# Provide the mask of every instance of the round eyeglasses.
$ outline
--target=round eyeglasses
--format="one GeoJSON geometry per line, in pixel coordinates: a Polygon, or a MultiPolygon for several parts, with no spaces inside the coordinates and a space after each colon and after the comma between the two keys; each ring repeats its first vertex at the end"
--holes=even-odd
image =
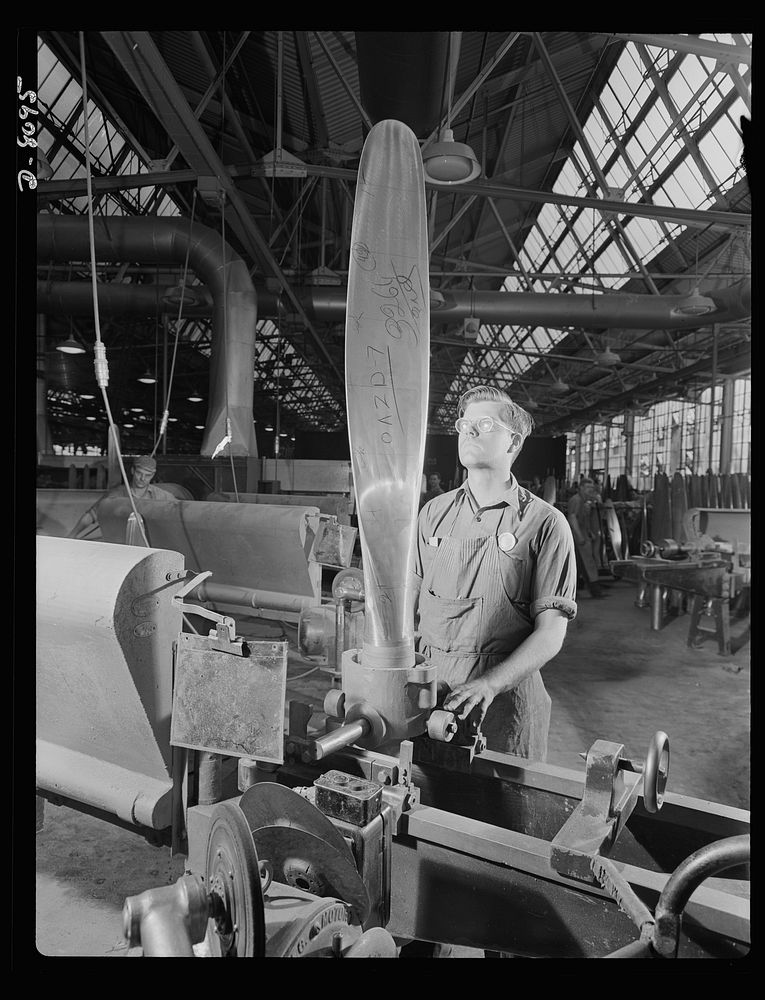
{"type": "Polygon", "coordinates": [[[512,432],[512,428],[504,424],[492,416],[486,415],[473,420],[463,417],[456,420],[454,426],[458,434],[469,433],[474,426],[479,433],[484,434],[490,433],[494,428],[495,424],[504,429],[512,432]]]}

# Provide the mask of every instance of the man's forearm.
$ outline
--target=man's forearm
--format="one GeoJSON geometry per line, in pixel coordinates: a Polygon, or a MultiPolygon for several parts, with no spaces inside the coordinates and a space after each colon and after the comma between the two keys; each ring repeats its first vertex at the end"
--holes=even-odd
{"type": "Polygon", "coordinates": [[[563,630],[553,629],[538,629],[533,632],[504,660],[483,672],[482,679],[490,684],[496,694],[513,689],[524,679],[540,669],[561,650],[565,633],[565,625],[563,630]]]}

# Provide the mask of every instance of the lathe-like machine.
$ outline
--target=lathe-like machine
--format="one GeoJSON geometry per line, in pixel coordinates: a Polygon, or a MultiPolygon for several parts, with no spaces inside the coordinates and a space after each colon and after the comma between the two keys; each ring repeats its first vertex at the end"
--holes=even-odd
{"type": "Polygon", "coordinates": [[[285,700],[288,642],[244,637],[233,617],[212,608],[202,592],[207,573],[186,573],[183,554],[169,549],[38,536],[37,794],[79,803],[166,838],[186,859],[186,873],[173,885],[151,889],[124,902],[125,935],[147,957],[397,957],[402,943],[417,940],[473,947],[495,955],[559,958],[638,957],[741,957],[749,952],[749,812],[668,792],[670,746],[666,733],[649,734],[643,758],[635,759],[613,733],[590,746],[583,773],[488,750],[476,716],[462,719],[444,709],[438,667],[415,650],[412,555],[424,446],[429,366],[428,263],[421,156],[414,136],[402,123],[385,121],[372,128],[362,156],[352,237],[346,332],[347,405],[363,571],[338,574],[333,591],[336,626],[329,657],[338,669],[320,714],[309,703],[285,700]],[[363,632],[345,627],[350,607],[363,607],[363,632]],[[183,626],[191,614],[207,620],[206,634],[183,626]],[[409,209],[391,222],[391,201],[409,209]]]}

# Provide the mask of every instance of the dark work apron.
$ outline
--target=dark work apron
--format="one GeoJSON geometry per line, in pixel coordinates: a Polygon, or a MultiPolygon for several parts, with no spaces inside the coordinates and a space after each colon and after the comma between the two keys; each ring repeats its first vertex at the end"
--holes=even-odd
{"type": "MultiPolygon", "coordinates": [[[[503,551],[498,540],[508,532],[471,538],[451,537],[456,515],[448,534],[439,538],[435,554],[425,567],[419,598],[420,651],[438,666],[438,681],[445,681],[452,687],[481,676],[487,669],[505,659],[534,630],[529,611],[530,559],[528,552],[503,551]]],[[[551,703],[539,671],[535,671],[510,691],[497,695],[489,708],[481,727],[490,749],[542,761],[546,759],[551,703]]]]}

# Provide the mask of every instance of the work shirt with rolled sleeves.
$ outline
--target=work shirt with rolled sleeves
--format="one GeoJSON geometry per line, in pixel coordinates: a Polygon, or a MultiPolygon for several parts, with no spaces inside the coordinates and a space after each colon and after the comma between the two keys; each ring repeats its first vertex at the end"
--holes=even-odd
{"type": "MultiPolygon", "coordinates": [[[[511,486],[493,503],[480,508],[467,483],[428,502],[419,512],[413,569],[420,582],[419,599],[418,651],[438,666],[438,679],[452,687],[477,677],[507,657],[533,632],[535,617],[547,609],[558,609],[570,619],[576,617],[576,566],[572,533],[564,514],[523,487],[511,475],[511,486]]],[[[545,760],[551,701],[537,670],[511,690],[495,696],[482,725],[489,748],[538,760],[545,760]]]]}

